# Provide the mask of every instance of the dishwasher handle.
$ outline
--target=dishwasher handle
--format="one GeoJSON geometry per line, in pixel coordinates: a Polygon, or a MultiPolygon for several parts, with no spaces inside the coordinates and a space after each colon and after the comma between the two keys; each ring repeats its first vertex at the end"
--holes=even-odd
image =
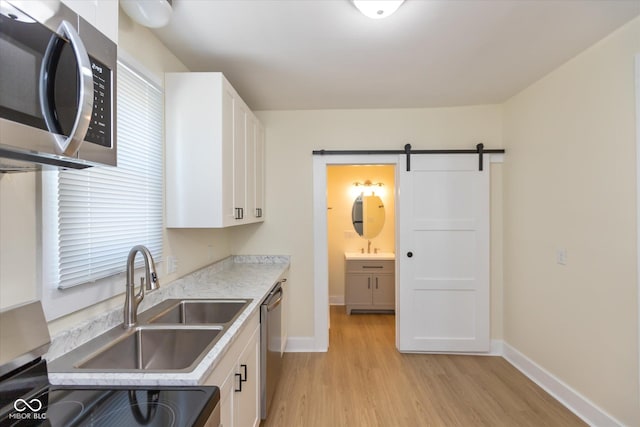
{"type": "Polygon", "coordinates": [[[283,292],[282,288],[278,288],[270,297],[269,299],[265,304],[267,305],[266,310],[267,308],[267,312],[270,312],[280,305],[282,301],[283,296],[283,292]],[[276,297],[277,294],[277,299],[276,297]]]}

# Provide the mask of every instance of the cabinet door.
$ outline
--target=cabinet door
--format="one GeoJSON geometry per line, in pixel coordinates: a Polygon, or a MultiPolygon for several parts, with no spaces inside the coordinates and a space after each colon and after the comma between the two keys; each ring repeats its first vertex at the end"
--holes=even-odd
{"type": "Polygon", "coordinates": [[[264,129],[261,123],[257,122],[256,130],[255,151],[255,205],[257,217],[262,222],[265,213],[264,198],[264,169],[265,155],[265,134],[264,129]]]}
{"type": "Polygon", "coordinates": [[[62,0],[61,2],[83,18],[92,25],[97,28],[96,21],[96,3],[90,1],[82,0],[62,0]]]}
{"type": "Polygon", "coordinates": [[[118,4],[118,0],[102,0],[96,2],[96,27],[113,41],[117,43],[118,39],[118,21],[119,17],[118,4]]]}
{"type": "Polygon", "coordinates": [[[246,116],[246,191],[246,203],[245,222],[255,222],[257,218],[256,212],[255,195],[255,171],[256,154],[255,150],[256,146],[256,130],[257,120],[251,112],[248,112],[246,116]]]}
{"type": "Polygon", "coordinates": [[[379,274],[373,276],[373,305],[395,306],[395,279],[393,274],[379,274]]]}
{"type": "Polygon", "coordinates": [[[220,427],[234,427],[234,399],[237,380],[235,374],[235,369],[230,371],[223,384],[219,386],[221,395],[220,396],[220,427]]]}
{"type": "Polygon", "coordinates": [[[347,274],[346,293],[346,304],[351,305],[356,305],[360,304],[365,305],[370,305],[372,302],[372,275],[368,274],[355,274],[347,274]]]}
{"type": "Polygon", "coordinates": [[[233,201],[235,213],[235,217],[238,223],[242,222],[243,218],[247,216],[246,207],[246,134],[247,108],[241,100],[237,98],[234,100],[233,155],[233,201]]]}
{"type": "Polygon", "coordinates": [[[282,302],[281,321],[281,353],[285,353],[286,349],[288,337],[288,327],[290,298],[289,293],[289,287],[288,283],[289,279],[287,274],[281,281],[281,286],[283,290],[282,302]]]}
{"type": "Polygon", "coordinates": [[[221,183],[206,183],[206,185],[220,185],[220,189],[222,208],[222,226],[234,225],[236,220],[236,214],[234,202],[234,190],[233,186],[234,178],[234,131],[235,96],[232,88],[224,84],[222,92],[222,130],[222,140],[220,148],[222,152],[222,160],[219,164],[221,168],[221,183]]]}
{"type": "MultiPolygon", "coordinates": [[[[117,43],[118,37],[118,0],[112,0],[89,1],[85,0],[62,0],[62,3],[78,14],[107,37],[117,43]]],[[[33,4],[37,5],[38,2],[25,2],[28,4],[33,4]]]]}
{"type": "Polygon", "coordinates": [[[234,425],[238,427],[243,427],[258,426],[260,422],[260,399],[259,376],[259,326],[254,333],[239,359],[238,371],[242,377],[242,391],[235,393],[234,409],[235,413],[234,425]]]}

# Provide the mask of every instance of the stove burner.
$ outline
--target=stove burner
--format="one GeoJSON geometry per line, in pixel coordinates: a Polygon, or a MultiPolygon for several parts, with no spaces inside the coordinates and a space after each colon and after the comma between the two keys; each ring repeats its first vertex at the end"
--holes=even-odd
{"type": "Polygon", "coordinates": [[[0,378],[0,426],[17,426],[78,427],[82,426],[103,427],[159,426],[163,427],[203,425],[219,401],[219,390],[215,387],[151,387],[135,388],[123,386],[105,387],[55,387],[48,384],[45,360],[39,360],[8,376],[0,378]]]}
{"type": "Polygon", "coordinates": [[[128,407],[122,407],[114,409],[106,413],[92,417],[90,422],[92,426],[104,426],[127,425],[126,421],[132,414],[139,425],[163,426],[172,427],[176,425],[176,420],[175,413],[170,405],[162,403],[156,403],[149,412],[149,407],[147,407],[147,415],[151,415],[145,419],[140,412],[144,410],[143,405],[132,405],[128,407]]]}
{"type": "Polygon", "coordinates": [[[47,419],[55,426],[76,426],[89,425],[98,427],[125,426],[135,425],[172,427],[176,425],[176,412],[170,402],[162,401],[162,392],[157,390],[79,390],[54,389],[49,392],[54,401],[47,407],[47,419]],[[85,403],[78,401],[75,397],[81,397],[85,403]]]}
{"type": "Polygon", "coordinates": [[[51,404],[46,408],[47,418],[52,425],[63,425],[70,420],[76,419],[81,416],[85,409],[83,402],[72,400],[67,400],[54,403],[51,404]]]}

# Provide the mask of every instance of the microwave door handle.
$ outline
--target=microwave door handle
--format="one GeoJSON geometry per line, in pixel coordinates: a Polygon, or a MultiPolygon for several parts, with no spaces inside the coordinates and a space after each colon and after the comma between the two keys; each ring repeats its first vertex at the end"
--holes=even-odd
{"type": "Polygon", "coordinates": [[[78,105],[77,112],[72,129],[69,136],[60,135],[60,130],[54,109],[53,102],[49,102],[49,97],[54,91],[48,87],[53,84],[53,74],[51,69],[57,62],[54,57],[62,50],[56,48],[56,35],[53,36],[48,46],[42,63],[40,77],[40,89],[39,93],[42,113],[47,127],[53,134],[55,142],[55,150],[58,155],[74,156],[77,152],[85,137],[90,124],[93,107],[93,75],[90,60],[86,49],[74,27],[67,21],[62,21],[57,30],[59,35],[68,39],[76,59],[78,75],[80,75],[78,105]]]}

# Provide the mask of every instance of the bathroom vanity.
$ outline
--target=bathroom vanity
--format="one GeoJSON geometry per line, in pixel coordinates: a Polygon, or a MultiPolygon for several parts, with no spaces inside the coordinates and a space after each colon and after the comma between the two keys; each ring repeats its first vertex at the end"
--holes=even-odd
{"type": "Polygon", "coordinates": [[[345,253],[345,303],[347,314],[351,314],[353,310],[395,312],[395,255],[391,253],[379,253],[375,254],[365,253],[345,253]]]}

